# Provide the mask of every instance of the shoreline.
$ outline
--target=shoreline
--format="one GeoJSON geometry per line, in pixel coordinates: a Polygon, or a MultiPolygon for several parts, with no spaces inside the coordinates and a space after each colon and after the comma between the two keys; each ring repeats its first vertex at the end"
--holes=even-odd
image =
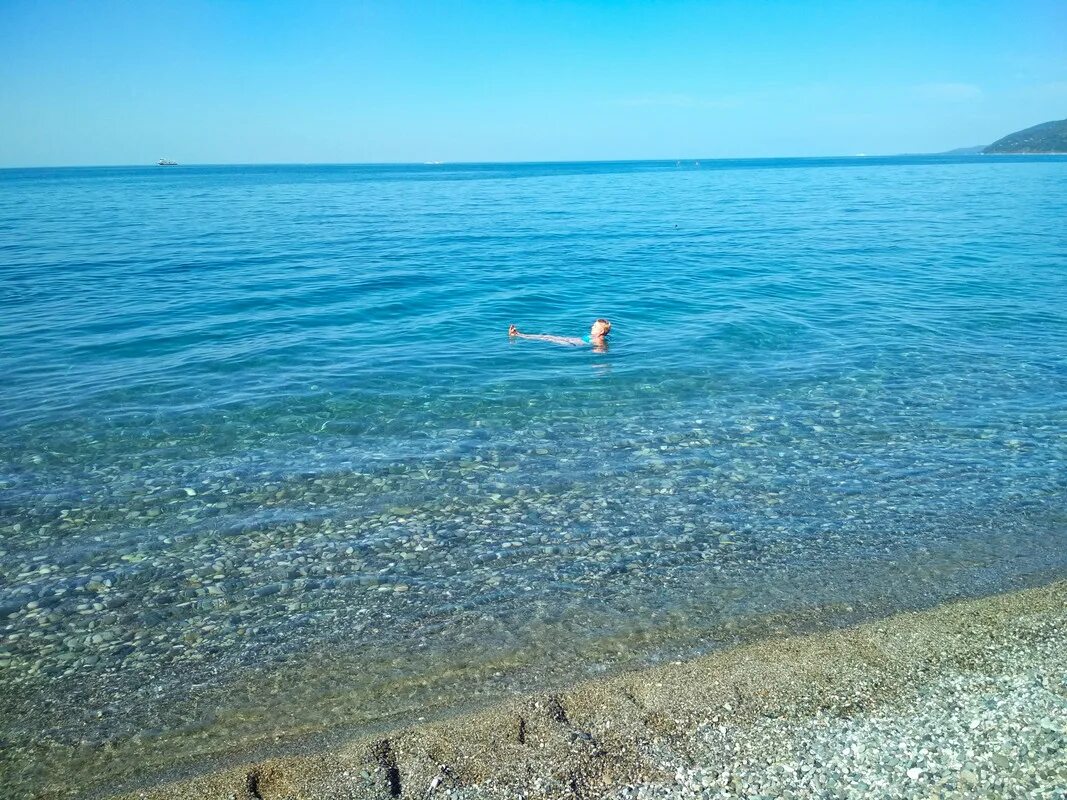
{"type": "MultiPolygon", "coordinates": [[[[735,792],[745,788],[740,752],[755,752],[761,729],[769,724],[783,736],[820,720],[859,720],[877,712],[893,716],[950,679],[1010,678],[1013,672],[1048,672],[1048,663],[1058,665],[1059,673],[1041,678],[1053,689],[1064,686],[1063,658],[1040,664],[1040,653],[1060,647],[1067,624],[1067,580],[1040,587],[943,605],[827,632],[770,639],[639,671],[580,683],[572,688],[506,701],[485,710],[404,728],[390,735],[352,740],[318,753],[268,759],[117,796],[123,800],[194,800],[235,797],[244,800],[292,798],[489,797],[567,798],[687,796],[683,772],[698,781],[699,791],[735,792]],[[716,730],[727,748],[709,746],[708,730],[716,730]]],[[[947,791],[967,791],[971,780],[989,776],[963,761],[947,791]]],[[[1058,736],[1067,713],[1049,722],[1058,736]]],[[[751,780],[766,780],[766,771],[751,780]]]]}

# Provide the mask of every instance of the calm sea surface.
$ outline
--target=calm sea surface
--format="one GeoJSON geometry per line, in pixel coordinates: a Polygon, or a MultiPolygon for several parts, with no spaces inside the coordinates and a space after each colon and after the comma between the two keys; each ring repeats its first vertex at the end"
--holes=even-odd
{"type": "Polygon", "coordinates": [[[199,167],[0,170],[0,773],[11,795],[112,789],[173,767],[198,770],[227,759],[400,725],[516,692],[705,651],[756,636],[822,627],[1067,575],[1067,159],[1052,157],[919,158],[501,165],[199,167]],[[615,323],[606,352],[508,339],[507,328],[582,336],[597,316],[615,323]]]}

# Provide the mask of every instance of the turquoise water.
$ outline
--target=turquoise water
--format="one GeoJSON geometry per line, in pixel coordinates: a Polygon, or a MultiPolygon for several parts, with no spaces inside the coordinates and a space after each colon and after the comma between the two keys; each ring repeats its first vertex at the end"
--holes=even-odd
{"type": "Polygon", "coordinates": [[[0,171],[0,665],[5,782],[27,796],[89,775],[106,790],[139,779],[147,764],[207,766],[212,759],[338,731],[359,733],[517,691],[715,648],[750,635],[805,629],[1038,582],[1067,574],[1067,160],[1052,157],[924,157],[596,164],[118,168],[0,171]],[[598,316],[615,324],[606,352],[508,339],[507,326],[580,337],[598,316]]]}

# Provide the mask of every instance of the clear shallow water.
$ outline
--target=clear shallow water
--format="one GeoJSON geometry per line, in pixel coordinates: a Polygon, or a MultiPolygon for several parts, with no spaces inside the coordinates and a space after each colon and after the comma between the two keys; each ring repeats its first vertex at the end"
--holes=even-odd
{"type": "Polygon", "coordinates": [[[0,619],[5,783],[26,795],[95,778],[104,791],[150,767],[281,747],[308,735],[369,731],[515,691],[718,647],[741,638],[822,625],[1033,583],[1067,573],[1067,160],[1053,157],[965,157],[602,164],[373,167],[202,167],[0,171],[0,619]],[[616,325],[607,353],[507,340],[506,326],[580,336],[599,315],[616,325]]]}

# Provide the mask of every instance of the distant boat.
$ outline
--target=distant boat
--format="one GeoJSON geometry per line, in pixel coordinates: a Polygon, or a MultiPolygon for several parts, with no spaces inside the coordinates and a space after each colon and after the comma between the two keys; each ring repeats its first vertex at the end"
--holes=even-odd
{"type": "Polygon", "coordinates": [[[162,158],[157,162],[157,165],[162,166],[176,166],[178,162],[162,158]]]}

